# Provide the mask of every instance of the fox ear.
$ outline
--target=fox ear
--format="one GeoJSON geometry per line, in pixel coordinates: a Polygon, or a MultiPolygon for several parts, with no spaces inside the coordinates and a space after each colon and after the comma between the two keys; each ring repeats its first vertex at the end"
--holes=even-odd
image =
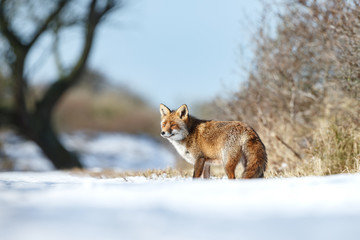
{"type": "Polygon", "coordinates": [[[176,114],[180,119],[184,119],[188,117],[189,113],[188,108],[186,104],[184,104],[176,110],[176,114]]]}
{"type": "Polygon", "coordinates": [[[169,114],[170,114],[171,110],[170,112],[170,109],[163,104],[160,104],[160,109],[161,117],[163,117],[169,114]]]}

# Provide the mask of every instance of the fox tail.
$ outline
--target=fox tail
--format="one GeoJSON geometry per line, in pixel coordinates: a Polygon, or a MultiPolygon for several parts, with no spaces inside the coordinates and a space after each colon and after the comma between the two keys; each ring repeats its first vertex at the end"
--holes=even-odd
{"type": "Polygon", "coordinates": [[[247,179],[252,178],[262,178],[264,177],[264,173],[266,169],[267,163],[267,157],[266,150],[264,145],[258,136],[255,138],[249,139],[245,144],[243,148],[243,152],[245,156],[245,169],[241,177],[247,179]]]}

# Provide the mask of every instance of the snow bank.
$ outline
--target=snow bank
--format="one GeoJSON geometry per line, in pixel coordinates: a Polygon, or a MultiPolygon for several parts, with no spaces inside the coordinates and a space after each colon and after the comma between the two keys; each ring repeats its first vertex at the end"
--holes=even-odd
{"type": "Polygon", "coordinates": [[[99,179],[75,176],[60,172],[49,172],[45,173],[0,173],[0,228],[2,240],[33,239],[186,239],[360,239],[360,174],[284,179],[246,180],[229,181],[225,179],[208,181],[177,178],[161,178],[150,180],[143,177],[133,177],[125,179],[99,179]]]}
{"type": "MultiPolygon", "coordinates": [[[[74,134],[62,134],[61,139],[68,148],[79,153],[83,164],[88,168],[97,168],[101,169],[108,168],[120,170],[134,170],[157,169],[161,169],[174,166],[175,160],[174,155],[163,146],[152,138],[142,135],[134,135],[119,133],[104,133],[88,134],[79,132],[74,134]]],[[[27,170],[38,171],[45,171],[54,169],[52,165],[43,155],[40,149],[33,142],[27,141],[9,132],[0,134],[0,138],[4,143],[4,151],[14,162],[14,170],[21,171],[27,170]]]]}

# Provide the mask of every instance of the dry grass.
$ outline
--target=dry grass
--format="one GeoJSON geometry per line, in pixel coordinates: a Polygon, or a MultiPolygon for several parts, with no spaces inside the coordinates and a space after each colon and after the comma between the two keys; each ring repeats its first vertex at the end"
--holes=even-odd
{"type": "MultiPolygon", "coordinates": [[[[118,171],[110,169],[97,170],[81,169],[73,169],[67,172],[74,174],[84,176],[90,176],[96,178],[104,179],[113,178],[123,178],[125,179],[129,177],[141,176],[150,179],[179,177],[184,178],[192,178],[193,172],[193,167],[189,165],[185,165],[187,166],[182,169],[175,168],[159,169],[151,169],[140,171],[118,171]]],[[[216,166],[211,168],[211,177],[220,179],[226,177],[224,169],[220,166],[216,166]]],[[[241,166],[236,169],[236,176],[240,177],[243,170],[241,166]]]]}
{"type": "MultiPolygon", "coordinates": [[[[171,178],[192,178],[193,173],[192,169],[181,170],[172,168],[166,169],[152,169],[141,171],[119,171],[107,169],[103,170],[74,169],[69,171],[71,174],[83,176],[88,176],[101,179],[108,179],[121,178],[127,180],[128,178],[140,176],[148,179],[171,178]]],[[[301,168],[302,169],[294,169],[290,171],[285,171],[281,172],[270,170],[265,173],[265,178],[294,177],[299,177],[308,176],[307,171],[301,168]]],[[[211,170],[211,179],[222,179],[227,177],[223,168],[221,167],[213,167],[211,170]]],[[[243,170],[242,166],[236,169],[236,178],[239,179],[243,170]]]]}
{"type": "Polygon", "coordinates": [[[141,176],[145,177],[149,179],[154,179],[162,177],[166,178],[179,177],[190,177],[192,176],[192,172],[188,170],[179,170],[171,168],[166,168],[168,169],[152,169],[141,171],[119,171],[108,169],[98,171],[83,169],[74,169],[69,171],[70,173],[78,175],[86,176],[90,176],[96,178],[104,179],[113,178],[121,178],[125,179],[129,177],[141,176]]]}
{"type": "MultiPolygon", "coordinates": [[[[192,178],[193,172],[192,168],[181,169],[171,168],[165,169],[151,169],[140,171],[118,171],[110,169],[99,170],[79,169],[73,169],[69,171],[72,174],[83,176],[88,176],[96,178],[103,179],[122,178],[126,180],[127,178],[132,177],[140,176],[148,179],[169,178],[192,178]]],[[[211,168],[211,177],[214,179],[219,179],[226,178],[226,174],[222,166],[216,166],[211,168]]],[[[239,179],[243,170],[243,169],[240,165],[236,170],[236,175],[239,179]]],[[[280,175],[276,175],[268,172],[265,176],[266,178],[279,177],[280,175]]],[[[281,175],[281,177],[285,176],[286,175],[281,175]]],[[[289,178],[292,175],[288,175],[289,178]]]]}
{"type": "Polygon", "coordinates": [[[321,169],[321,173],[325,175],[330,174],[346,172],[350,173],[353,172],[360,172],[360,132],[357,126],[351,123],[346,124],[342,123],[332,123],[328,121],[324,121],[324,126],[319,128],[314,134],[314,144],[311,150],[311,155],[320,162],[319,167],[321,169]]]}

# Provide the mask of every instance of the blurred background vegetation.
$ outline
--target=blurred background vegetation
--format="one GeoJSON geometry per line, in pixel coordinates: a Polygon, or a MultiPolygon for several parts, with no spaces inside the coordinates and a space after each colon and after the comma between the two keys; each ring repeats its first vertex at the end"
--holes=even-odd
{"type": "MultiPolygon", "coordinates": [[[[360,172],[360,1],[336,0],[321,1],[311,0],[290,0],[280,3],[265,5],[262,21],[254,35],[254,57],[251,65],[244,68],[247,77],[238,89],[231,94],[220,95],[209,103],[198,103],[195,108],[189,110],[196,116],[211,119],[238,120],[251,124],[259,134],[267,149],[269,161],[267,176],[290,176],[323,175],[347,172],[360,172]]],[[[67,132],[82,130],[107,131],[118,131],[132,133],[145,133],[158,137],[159,125],[158,110],[148,105],[145,100],[125,87],[111,85],[101,72],[85,68],[79,79],[64,95],[59,101],[53,113],[53,121],[56,131],[67,132]]],[[[0,72],[0,107],[9,107],[13,102],[13,81],[0,72]]],[[[32,86],[26,96],[27,102],[31,110],[31,103],[44,96],[50,86],[32,86]]],[[[184,169],[190,167],[181,161],[178,167],[184,169]]]]}
{"type": "Polygon", "coordinates": [[[269,176],[286,175],[296,176],[311,175],[321,175],[360,171],[360,32],[360,1],[334,0],[323,1],[309,0],[287,1],[279,5],[271,4],[265,7],[262,23],[254,36],[255,48],[255,56],[246,81],[232,96],[221,96],[216,102],[223,118],[247,122],[257,130],[267,148],[269,159],[269,176]],[[273,18],[277,23],[275,27],[271,25],[273,18]]]}
{"type": "Polygon", "coordinates": [[[159,120],[158,111],[148,105],[144,99],[124,86],[111,84],[101,73],[87,69],[80,79],[78,84],[71,89],[61,100],[55,110],[54,119],[55,125],[58,131],[65,132],[84,130],[110,132],[118,131],[127,133],[138,134],[148,134],[154,136],[159,136],[159,120]]]}

